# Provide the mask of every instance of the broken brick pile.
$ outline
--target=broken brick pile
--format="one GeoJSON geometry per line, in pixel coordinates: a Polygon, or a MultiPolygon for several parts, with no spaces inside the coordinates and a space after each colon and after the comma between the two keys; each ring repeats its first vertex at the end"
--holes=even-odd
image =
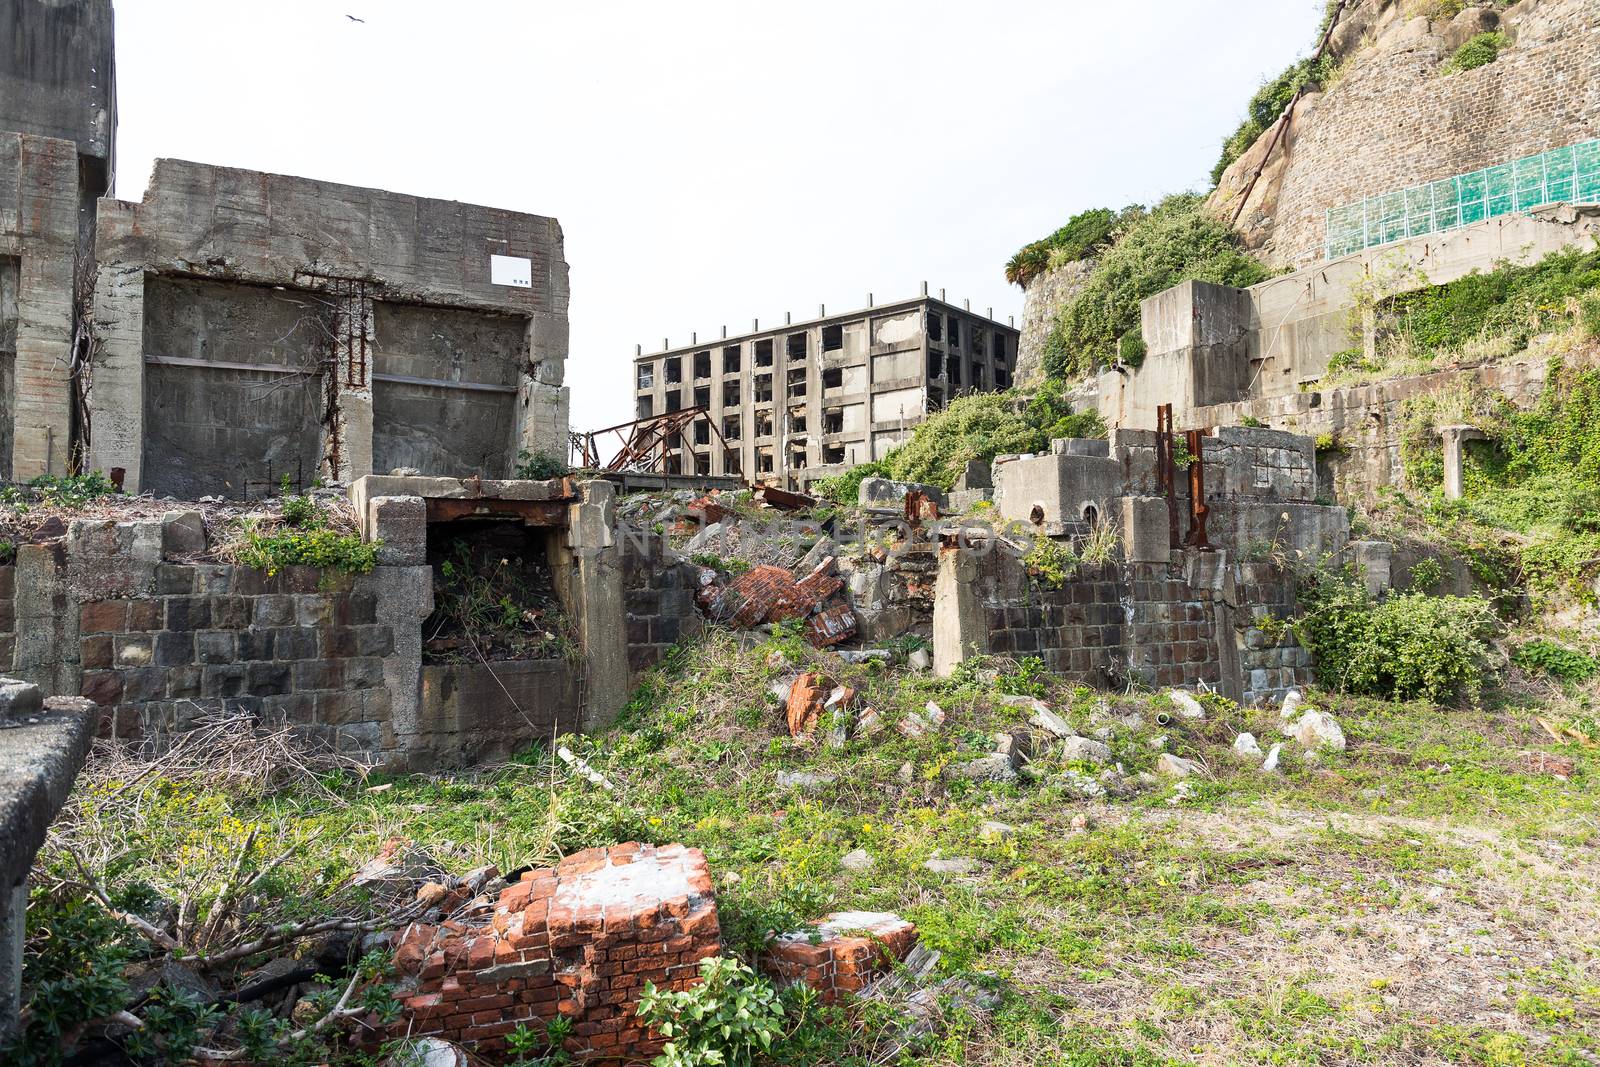
{"type": "Polygon", "coordinates": [[[806,576],[797,579],[785,568],[768,564],[759,565],[721,586],[715,582],[715,572],[710,571],[696,598],[709,617],[737,629],[750,629],[760,624],[800,618],[805,620],[806,640],[818,647],[827,647],[846,640],[856,632],[857,622],[850,604],[841,596],[845,584],[837,575],[834,557],[826,557],[806,576]]]}
{"type": "Polygon", "coordinates": [[[845,912],[826,915],[814,928],[781,935],[762,958],[763,967],[779,981],[792,984],[804,983],[819,991],[824,1003],[833,1003],[844,993],[858,993],[874,978],[888,971],[906,958],[918,940],[915,925],[891,913],[845,912]]]}
{"type": "Polygon", "coordinates": [[[698,849],[633,843],[575,853],[553,868],[535,869],[501,892],[483,923],[413,924],[396,935],[396,968],[402,977],[402,1014],[394,1035],[443,1037],[480,1055],[500,1053],[506,1048],[505,1036],[521,1024],[537,1031],[559,1015],[575,1021],[566,1049],[585,1064],[620,1064],[648,1058],[660,1051],[661,1042],[634,1013],[646,981],[668,990],[685,990],[697,980],[700,961],[720,952],[720,929],[705,857],[698,849]]]}

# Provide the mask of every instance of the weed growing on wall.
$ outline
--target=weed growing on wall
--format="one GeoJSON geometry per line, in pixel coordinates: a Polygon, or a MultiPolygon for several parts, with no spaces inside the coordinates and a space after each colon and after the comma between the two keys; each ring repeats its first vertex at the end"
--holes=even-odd
{"type": "Polygon", "coordinates": [[[1227,168],[1248,150],[1253,143],[1277,121],[1303,86],[1320,85],[1336,68],[1336,60],[1326,55],[1317,60],[1301,59],[1259,88],[1248,103],[1246,117],[1239,126],[1224,142],[1222,154],[1211,171],[1212,187],[1216,186],[1227,168]]]}
{"type": "Polygon", "coordinates": [[[1203,198],[1189,193],[1169,197],[1130,224],[1114,244],[1103,252],[1075,297],[1062,306],[1044,348],[1043,365],[1048,376],[1077,379],[1116,358],[1124,336],[1139,332],[1140,301],[1188,279],[1244,287],[1266,279],[1271,272],[1243,249],[1239,236],[1226,224],[1206,211],[1203,198]]]}
{"type": "Polygon", "coordinates": [[[118,492],[112,482],[101,472],[96,471],[83,474],[66,476],[43,475],[34,478],[22,486],[7,486],[0,489],[0,504],[20,513],[25,513],[35,507],[51,507],[71,510],[82,507],[95,500],[118,492]]]}
{"type": "Polygon", "coordinates": [[[1476,35],[1461,45],[1457,50],[1441,67],[1441,73],[1446,75],[1473,70],[1493,62],[1505,50],[1511,46],[1511,40],[1500,32],[1487,32],[1476,35]]]}
{"type": "Polygon", "coordinates": [[[1088,258],[1110,241],[1119,224],[1126,221],[1128,213],[1139,209],[1127,209],[1121,214],[1101,207],[1077,214],[1063,226],[1047,237],[1024,246],[1005,264],[1006,281],[1024,287],[1036,275],[1064,262],[1088,258]]]}
{"type": "Polygon", "coordinates": [[[238,564],[276,574],[286,566],[305,566],[351,574],[368,573],[375,567],[381,541],[363,542],[358,534],[341,532],[331,526],[328,514],[312,497],[285,495],[278,524],[269,527],[256,520],[247,520],[242,529],[242,540],[232,546],[232,556],[238,564]]]}

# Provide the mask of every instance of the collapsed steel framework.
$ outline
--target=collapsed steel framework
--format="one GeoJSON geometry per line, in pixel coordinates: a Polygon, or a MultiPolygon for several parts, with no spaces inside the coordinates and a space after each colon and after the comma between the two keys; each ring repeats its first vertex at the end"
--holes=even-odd
{"type": "Polygon", "coordinates": [[[692,428],[701,420],[710,429],[702,446],[707,459],[707,474],[713,443],[725,449],[727,442],[704,406],[696,406],[636,420],[597,430],[569,433],[573,467],[606,472],[677,473],[697,473],[692,469],[684,470],[680,461],[680,471],[669,471],[669,461],[675,458],[696,461],[702,455],[693,442],[692,428]],[[601,462],[601,445],[616,445],[617,451],[608,462],[601,462]]]}

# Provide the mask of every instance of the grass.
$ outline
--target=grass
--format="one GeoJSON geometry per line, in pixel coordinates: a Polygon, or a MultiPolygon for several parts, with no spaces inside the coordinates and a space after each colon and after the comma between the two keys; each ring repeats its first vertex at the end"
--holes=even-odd
{"type": "MultiPolygon", "coordinates": [[[[945,778],[948,766],[987,751],[994,731],[1020,724],[1024,712],[1000,702],[1001,691],[1036,687],[1082,731],[1109,725],[1114,756],[1130,778],[1153,765],[1156,697],[1098,694],[1001,660],[943,680],[873,664],[847,665],[786,635],[745,650],[730,635],[710,631],[647,677],[617,727],[569,743],[619,787],[613,798],[553,767],[543,746],[492,772],[329,780],[272,794],[173,794],[184,820],[153,811],[126,835],[114,879],[123,887],[154,881],[191,851],[254,826],[267,840],[312,839],[281,876],[285,885],[335,885],[395,834],[416,839],[455,871],[491,861],[505,871],[585,846],[635,838],[703,847],[711,863],[729,939],[750,950],[768,929],[793,926],[836,908],[897,911],[916,922],[947,973],[976,976],[1009,992],[992,1016],[959,1015],[912,1051],[909,1062],[940,1064],[1386,1063],[1580,1063],[1600,1032],[1599,798],[1587,750],[1552,744],[1534,720],[1546,707],[1513,699],[1479,711],[1312,696],[1339,715],[1352,749],[1310,765],[1286,744],[1284,776],[1264,776],[1231,762],[1226,749],[1240,728],[1273,740],[1276,715],[1216,702],[1210,719],[1164,728],[1170,750],[1204,761],[1214,773],[1183,801],[1163,782],[1120,800],[1078,801],[1059,781],[1068,766],[1041,754],[1039,782],[985,788],[945,778]],[[787,739],[770,683],[809,666],[855,687],[892,727],[839,750],[787,739]],[[1581,771],[1570,783],[1514,772],[1515,753],[1530,746],[1579,756],[1581,771]],[[891,724],[932,699],[950,716],[939,734],[908,741],[891,724]],[[977,859],[971,876],[934,875],[922,866],[934,854],[977,859]],[[782,770],[834,776],[813,791],[781,788],[782,770]],[[860,847],[876,861],[870,872],[843,872],[838,859],[860,847]],[[982,839],[979,824],[996,818],[1017,828],[1008,839],[982,839]]],[[[833,1061],[849,1062],[866,1044],[843,1015],[833,1061]]]]}

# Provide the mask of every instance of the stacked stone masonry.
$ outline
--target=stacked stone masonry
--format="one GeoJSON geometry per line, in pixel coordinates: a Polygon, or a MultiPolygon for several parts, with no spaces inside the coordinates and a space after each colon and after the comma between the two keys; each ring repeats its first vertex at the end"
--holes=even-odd
{"type": "MultiPolygon", "coordinates": [[[[1600,9],[1590,0],[1525,0],[1508,6],[1479,3],[1431,21],[1405,0],[1363,0],[1346,12],[1332,45],[1335,55],[1347,64],[1332,89],[1303,98],[1244,210],[1240,228],[1275,266],[1305,266],[1321,259],[1325,211],[1360,199],[1459,174],[1593,138],[1600,127],[1600,9]],[[1473,32],[1497,28],[1514,42],[1491,63],[1470,71],[1447,75],[1440,69],[1453,52],[1473,32]]],[[[1270,130],[1225,173],[1212,202],[1232,216],[1272,137],[1270,130]]]]}
{"type": "Polygon", "coordinates": [[[396,936],[396,966],[402,977],[404,1017],[395,1035],[438,1036],[457,1042],[480,1056],[494,1056],[506,1048],[505,1036],[523,1024],[536,1031],[559,1016],[575,1022],[566,1050],[586,1064],[617,1065],[642,1061],[659,1052],[662,1042],[635,1014],[646,982],[665,990],[685,990],[697,980],[700,961],[720,952],[720,926],[705,858],[698,849],[632,843],[574,853],[555,867],[532,870],[499,894],[488,914],[473,921],[411,926],[396,936]]]}

